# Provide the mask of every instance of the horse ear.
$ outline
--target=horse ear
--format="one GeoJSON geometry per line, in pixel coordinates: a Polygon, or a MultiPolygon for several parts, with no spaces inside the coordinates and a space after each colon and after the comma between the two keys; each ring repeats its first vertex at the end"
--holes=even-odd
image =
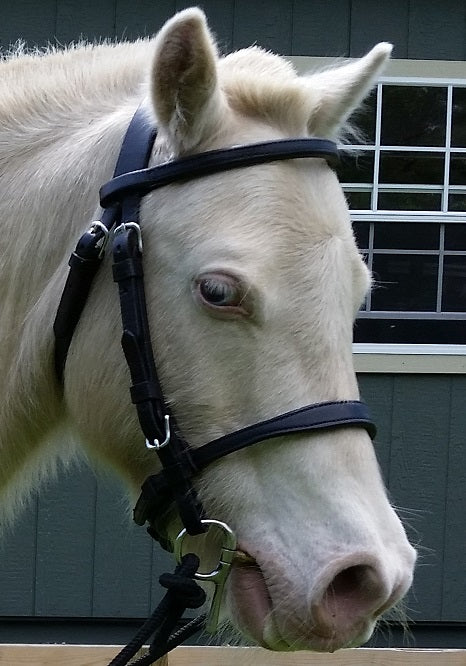
{"type": "Polygon", "coordinates": [[[312,96],[313,110],[308,122],[308,128],[311,135],[335,135],[343,124],[351,114],[361,103],[371,89],[384,68],[392,50],[393,45],[383,42],[378,44],[367,54],[362,58],[353,62],[306,77],[307,85],[312,96]]]}
{"type": "Polygon", "coordinates": [[[217,53],[215,43],[208,29],[204,13],[195,7],[180,12],[167,22],[157,36],[155,44],[155,54],[153,63],[151,85],[152,101],[159,126],[164,132],[176,153],[188,150],[201,141],[213,128],[220,118],[222,100],[217,77],[217,53]]]}

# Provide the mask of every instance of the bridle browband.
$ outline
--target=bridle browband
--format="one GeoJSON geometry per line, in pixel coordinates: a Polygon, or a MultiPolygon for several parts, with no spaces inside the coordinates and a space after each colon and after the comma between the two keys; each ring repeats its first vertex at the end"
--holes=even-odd
{"type": "Polygon", "coordinates": [[[128,196],[136,195],[140,198],[160,187],[185,180],[191,180],[217,173],[279,160],[315,157],[325,159],[330,166],[336,166],[339,160],[337,147],[334,142],[323,139],[301,139],[297,138],[271,141],[237,146],[231,148],[208,151],[161,164],[157,166],[119,175],[104,185],[100,191],[100,204],[105,208],[121,201],[128,196]]]}
{"type": "Polygon", "coordinates": [[[174,183],[184,182],[229,170],[282,160],[301,158],[321,158],[334,167],[338,161],[338,150],[335,142],[317,138],[302,138],[271,141],[211,151],[148,167],[156,133],[141,107],[134,115],[123,141],[113,178],[100,189],[100,204],[105,209],[101,219],[93,223],[80,239],[69,261],[70,269],[54,323],[56,374],[61,384],[69,345],[91,287],[93,279],[103,258],[106,241],[113,228],[113,276],[119,287],[123,331],[122,345],[131,375],[131,400],[135,405],[147,447],[156,451],[162,466],[161,471],[145,480],[133,516],[137,524],[149,523],[149,533],[168,548],[162,523],[174,502],[188,534],[199,534],[205,531],[203,521],[205,513],[192,485],[192,479],[214,461],[258,442],[291,434],[344,427],[363,427],[373,439],[376,431],[366,405],[359,401],[338,401],[309,405],[249,426],[193,449],[183,437],[165,400],[154,362],[144,291],[141,229],[139,225],[139,211],[141,198],[158,188],[174,183]]]}

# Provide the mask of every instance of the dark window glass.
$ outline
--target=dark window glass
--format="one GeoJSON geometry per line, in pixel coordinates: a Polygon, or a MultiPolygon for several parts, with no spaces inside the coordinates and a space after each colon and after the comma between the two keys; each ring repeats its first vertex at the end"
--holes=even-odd
{"type": "Polygon", "coordinates": [[[356,127],[358,133],[363,144],[375,144],[376,105],[377,95],[375,89],[372,92],[360,108],[353,116],[351,119],[352,126],[356,127]]]}
{"type": "Polygon", "coordinates": [[[465,320],[444,319],[439,320],[409,319],[373,319],[359,318],[356,322],[354,330],[354,342],[421,344],[466,344],[465,320]]]}
{"type": "Polygon", "coordinates": [[[379,183],[386,183],[427,184],[443,184],[444,178],[444,155],[441,153],[430,153],[426,152],[420,153],[392,152],[386,152],[382,151],[380,161],[380,170],[379,183]]]}
{"type": "Polygon", "coordinates": [[[358,182],[373,183],[374,159],[374,152],[353,152],[347,151],[342,154],[341,161],[337,169],[338,176],[341,182],[358,182]]]}
{"type": "Polygon", "coordinates": [[[451,145],[457,147],[466,147],[466,88],[454,88],[453,91],[452,126],[451,137],[451,145]]]}
{"type": "Polygon", "coordinates": [[[450,159],[450,185],[466,185],[466,154],[462,153],[452,153],[450,159]]]}
{"type": "Polygon", "coordinates": [[[379,192],[377,209],[382,210],[396,210],[417,211],[424,210],[431,211],[440,210],[441,206],[441,194],[431,193],[388,192],[379,192]]]}
{"type": "Polygon", "coordinates": [[[349,208],[355,210],[366,210],[371,208],[371,192],[346,192],[345,194],[348,204],[349,208]]]}
{"type": "Polygon", "coordinates": [[[383,85],[381,140],[382,145],[429,146],[445,146],[446,107],[447,97],[447,89],[443,87],[409,86],[401,86],[383,85]]]}
{"type": "MultiPolygon", "coordinates": [[[[445,224],[445,239],[444,244],[445,250],[449,250],[464,251],[466,250],[466,222],[462,224],[445,224]]],[[[466,328],[466,322],[465,325],[466,328]]]]}
{"type": "Polygon", "coordinates": [[[360,249],[367,249],[369,245],[369,233],[370,223],[366,222],[354,222],[352,226],[356,239],[357,244],[360,249]]]}
{"type": "Polygon", "coordinates": [[[375,284],[372,294],[371,310],[403,311],[436,311],[437,290],[438,256],[414,255],[380,255],[374,254],[373,261],[373,272],[375,284]]]}
{"type": "Polygon", "coordinates": [[[466,312],[466,256],[445,256],[444,260],[443,283],[442,306],[442,311],[451,312],[466,312]]]}
{"type": "Polygon", "coordinates": [[[439,224],[431,223],[420,223],[386,222],[386,223],[374,223],[374,248],[383,249],[434,250],[438,250],[439,246],[439,224]]]}
{"type": "Polygon", "coordinates": [[[449,211],[460,212],[466,212],[466,194],[450,194],[449,196],[448,205],[449,211]]]}

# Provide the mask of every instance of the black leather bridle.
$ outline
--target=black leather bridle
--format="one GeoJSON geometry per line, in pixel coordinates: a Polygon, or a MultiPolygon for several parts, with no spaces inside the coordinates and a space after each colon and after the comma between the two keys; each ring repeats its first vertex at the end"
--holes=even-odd
{"type": "Polygon", "coordinates": [[[162,466],[161,472],[146,479],[134,511],[134,519],[139,526],[148,521],[150,534],[168,548],[163,523],[169,508],[175,504],[188,534],[199,534],[205,531],[203,508],[192,485],[193,478],[214,461],[257,442],[295,433],[344,427],[363,427],[373,438],[376,432],[366,405],[359,401],[338,401],[309,405],[249,426],[193,449],[184,438],[166,401],[158,378],[151,343],[144,291],[141,229],[139,225],[139,210],[142,197],[158,188],[174,183],[184,182],[228,170],[281,160],[300,158],[321,158],[333,167],[338,161],[338,149],[334,142],[318,138],[301,138],[271,141],[210,151],[148,167],[156,132],[143,110],[139,108],[130,124],[123,141],[113,178],[100,189],[100,201],[104,213],[81,238],[69,261],[70,269],[54,323],[56,374],[61,384],[70,343],[95,275],[102,260],[107,239],[113,228],[113,278],[118,283],[123,327],[122,345],[132,380],[130,392],[147,445],[156,451],[162,466]]]}

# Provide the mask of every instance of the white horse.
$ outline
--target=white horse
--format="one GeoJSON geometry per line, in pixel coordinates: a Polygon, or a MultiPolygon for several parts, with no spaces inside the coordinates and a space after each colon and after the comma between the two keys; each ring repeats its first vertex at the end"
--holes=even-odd
{"type": "MultiPolygon", "coordinates": [[[[18,55],[0,63],[0,375],[3,381],[0,408],[0,487],[4,516],[13,515],[31,488],[49,471],[54,461],[73,452],[52,434],[65,426],[72,429],[90,457],[119,471],[134,498],[147,475],[159,469],[155,456],[144,447],[135,412],[128,399],[129,375],[121,350],[118,296],[107,260],[101,270],[71,345],[65,371],[63,398],[53,371],[53,321],[67,272],[67,260],[79,236],[98,215],[98,187],[110,179],[125,130],[141,99],[159,132],[151,162],[237,144],[301,136],[335,137],[372,86],[389,56],[390,45],[380,43],[361,60],[301,78],[284,59],[254,47],[219,58],[201,10],[189,9],[172,18],[154,39],[128,44],[90,46],[42,55],[18,55]]],[[[285,411],[321,401],[359,399],[351,351],[353,319],[371,281],[354,241],[347,206],[336,176],[322,159],[293,160],[232,171],[162,188],[144,198],[140,217],[144,235],[146,288],[155,355],[165,394],[186,437],[194,446],[285,411]]],[[[209,516],[226,521],[238,535],[240,546],[257,564],[235,566],[229,582],[222,616],[255,642],[275,650],[303,649],[330,650],[360,644],[370,637],[377,618],[405,594],[411,583],[416,554],[387,498],[369,436],[362,428],[343,428],[263,442],[219,461],[206,470],[196,485],[209,516]]]]}

